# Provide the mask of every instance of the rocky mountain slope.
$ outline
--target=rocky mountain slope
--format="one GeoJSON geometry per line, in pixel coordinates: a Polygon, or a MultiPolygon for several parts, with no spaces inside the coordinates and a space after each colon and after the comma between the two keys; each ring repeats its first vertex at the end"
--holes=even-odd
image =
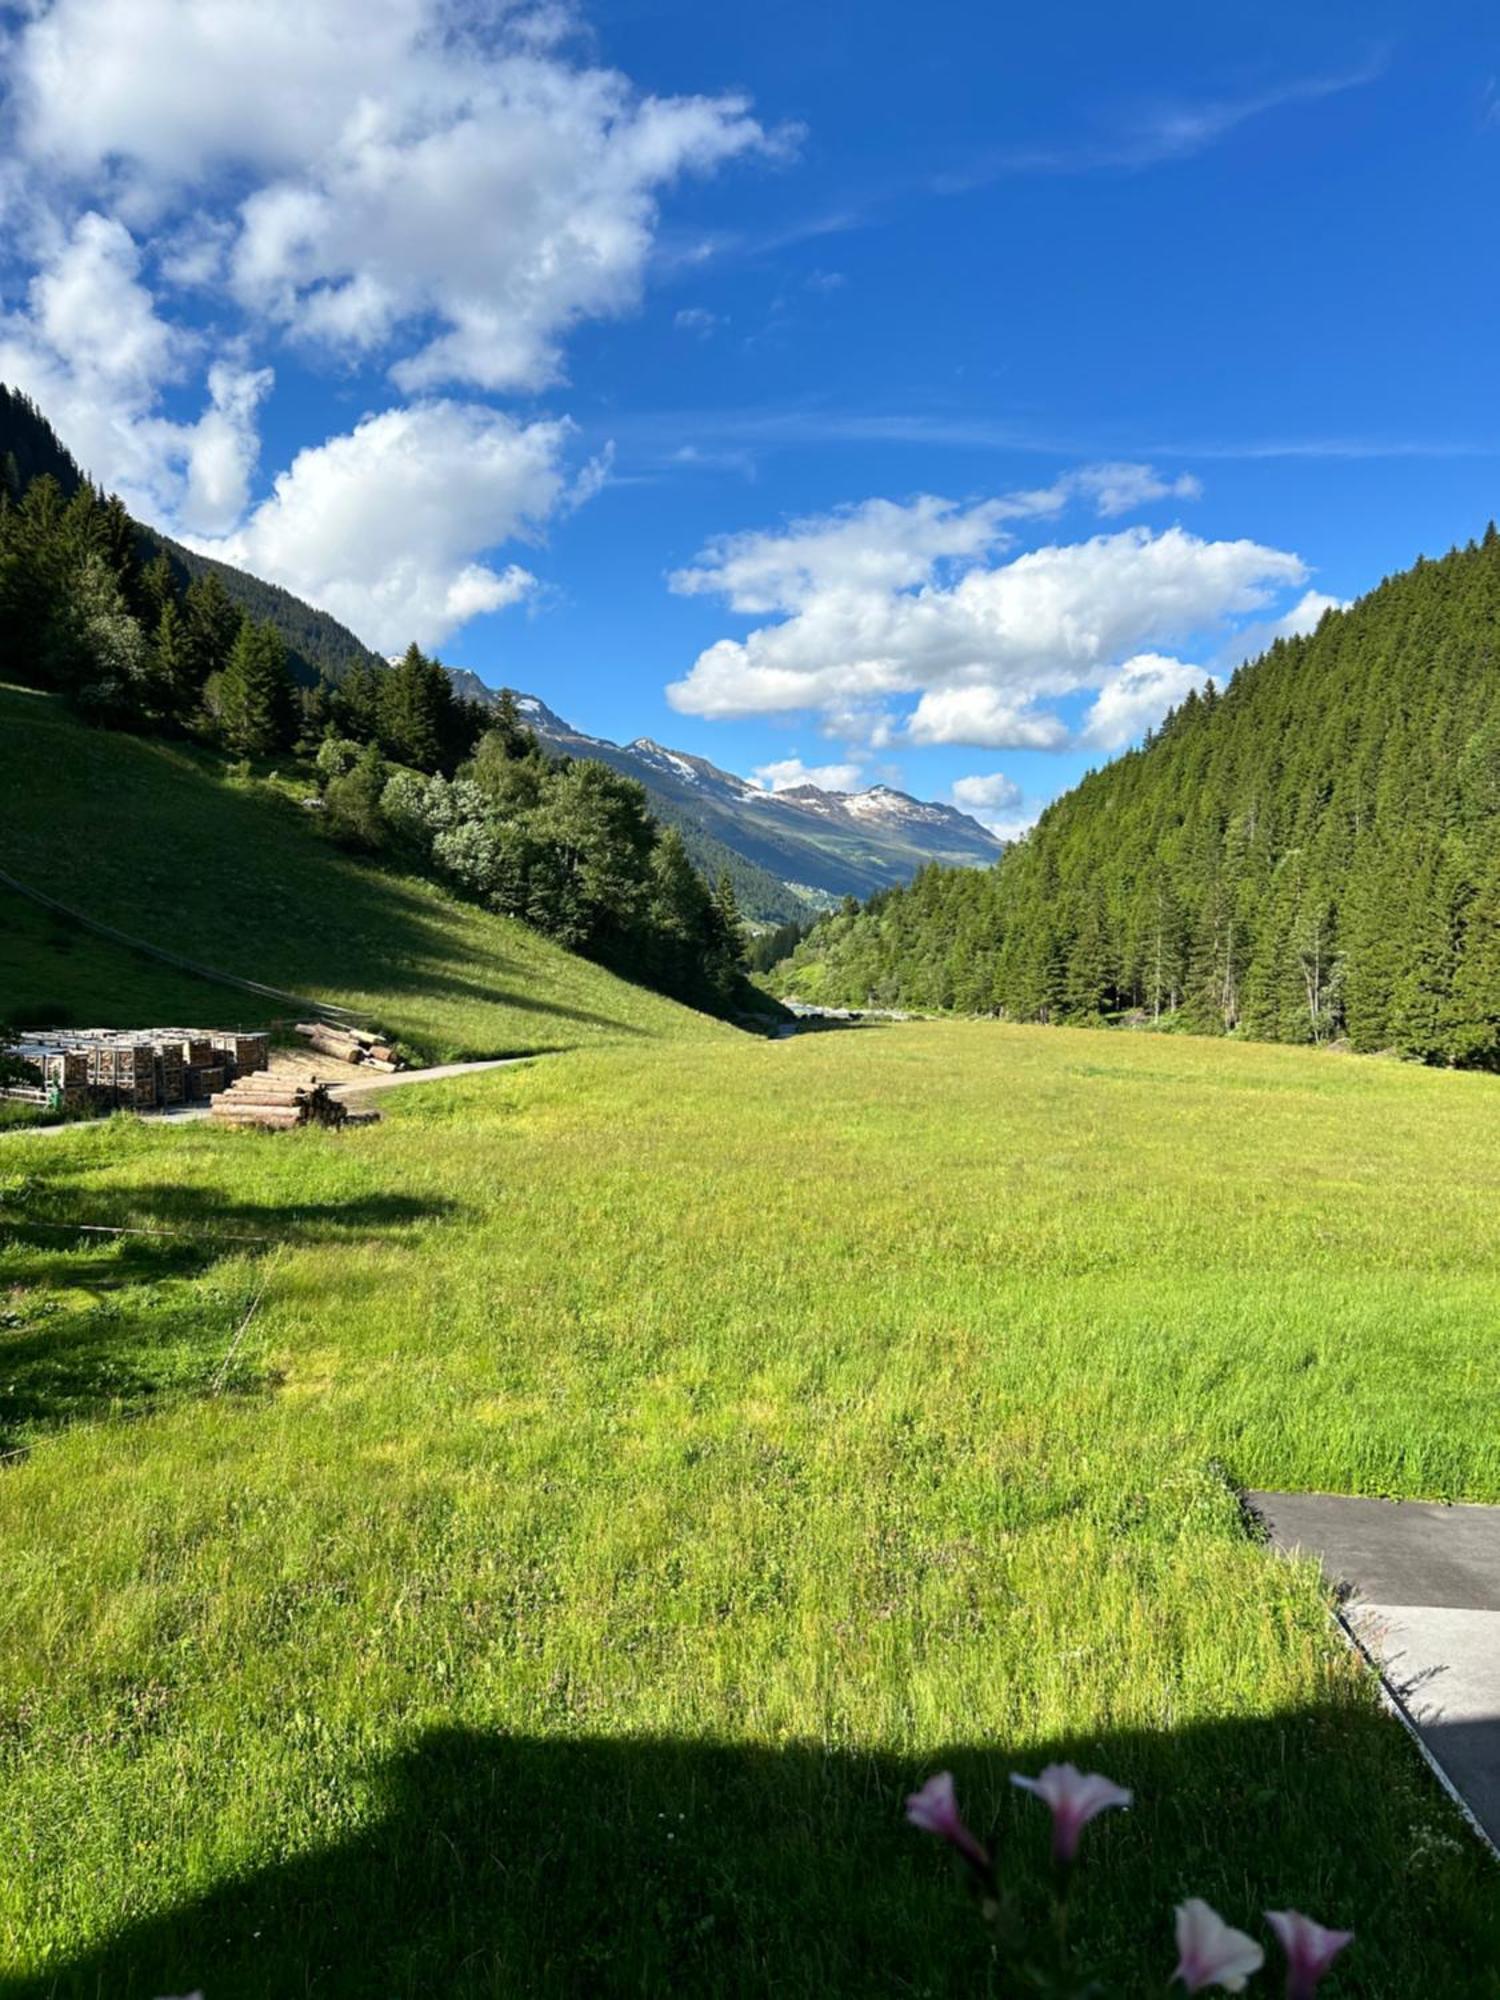
{"type": "MultiPolygon", "coordinates": [[[[1000,856],[1001,843],[973,818],[947,805],[922,801],[882,784],[857,793],[830,792],[808,785],[772,793],[699,757],[641,737],[623,746],[576,729],[535,696],[514,691],[520,714],[546,747],[564,755],[598,758],[645,784],[656,816],[681,827],[690,845],[706,837],[759,870],[802,904],[802,913],[850,894],[859,897],[908,881],[926,863],[986,865],[1000,856]]],[[[454,673],[456,691],[468,698],[492,703],[498,697],[472,674],[454,673]]],[[[768,919],[800,913],[783,900],[781,908],[751,907],[748,913],[768,919]]]]}

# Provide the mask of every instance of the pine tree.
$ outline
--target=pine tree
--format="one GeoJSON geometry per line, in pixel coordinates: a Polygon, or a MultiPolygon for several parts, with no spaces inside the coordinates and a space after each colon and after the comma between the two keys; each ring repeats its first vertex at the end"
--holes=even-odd
{"type": "Polygon", "coordinates": [[[242,755],[263,757],[289,745],[293,726],[295,705],[284,645],[274,625],[245,619],[218,685],[219,730],[227,747],[242,755]]]}
{"type": "Polygon", "coordinates": [[[453,744],[455,716],[451,682],[441,664],[429,658],[413,643],[384,680],[379,693],[379,728],[384,749],[392,759],[429,773],[440,770],[453,744]]]}
{"type": "Polygon", "coordinates": [[[186,622],[174,598],[168,595],[161,605],[148,650],[145,702],[147,715],[155,724],[186,730],[191,720],[198,691],[186,622]]]}
{"type": "Polygon", "coordinates": [[[217,574],[210,571],[191,580],[183,597],[182,612],[187,663],[187,682],[195,695],[201,690],[211,674],[225,670],[243,620],[241,611],[234,605],[217,574]]]}

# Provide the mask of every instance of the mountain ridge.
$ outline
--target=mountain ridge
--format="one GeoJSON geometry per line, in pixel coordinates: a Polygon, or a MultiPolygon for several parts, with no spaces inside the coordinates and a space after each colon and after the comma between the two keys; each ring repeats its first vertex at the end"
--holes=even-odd
{"type": "Polygon", "coordinates": [[[920,799],[882,783],[848,794],[805,785],[772,792],[705,759],[640,736],[625,745],[578,730],[536,696],[517,689],[493,690],[467,670],[448,669],[457,694],[491,706],[509,691],[520,715],[547,748],[564,755],[598,758],[645,784],[656,815],[680,827],[692,847],[694,836],[714,840],[794,894],[796,906],[748,909],[751,915],[772,920],[809,913],[847,895],[862,896],[903,883],[929,862],[992,863],[1003,853],[1003,844],[981,824],[955,807],[920,799]]]}

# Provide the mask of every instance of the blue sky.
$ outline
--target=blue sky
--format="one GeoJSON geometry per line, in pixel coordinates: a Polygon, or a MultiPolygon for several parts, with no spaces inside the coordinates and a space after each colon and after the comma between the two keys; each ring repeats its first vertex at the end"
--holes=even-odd
{"type": "Polygon", "coordinates": [[[619,738],[646,733],[777,783],[807,768],[960,800],[1007,829],[1133,735],[1204,673],[1482,526],[1496,507],[1494,191],[1500,171],[1500,24],[1477,8],[890,4],[490,6],[427,0],[39,0],[5,20],[0,376],[32,391],[90,467],[158,523],[323,603],[387,650],[415,635],[452,664],[533,690],[582,727],[619,738]]]}

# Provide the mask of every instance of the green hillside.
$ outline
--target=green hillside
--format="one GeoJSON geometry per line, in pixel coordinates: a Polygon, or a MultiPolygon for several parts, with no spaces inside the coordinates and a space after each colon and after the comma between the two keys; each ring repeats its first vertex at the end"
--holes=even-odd
{"type": "Polygon", "coordinates": [[[1391,578],[1345,613],[1327,615],[1314,635],[1280,642],[1217,693],[1190,698],[1146,745],[1085,778],[992,871],[928,871],[908,889],[873,898],[864,914],[827,919],[779,972],[779,989],[825,1000],[995,1011],[1021,1021],[1095,1021],[1131,1010],[1163,1024],[1301,1043],[1346,1037],[1354,1048],[1482,1067],[1500,1066],[1500,538],[1492,526],[1482,541],[1391,578]]]}
{"type": "MultiPolygon", "coordinates": [[[[451,899],[430,883],[381,870],[334,848],[298,802],[311,787],[288,776],[238,777],[220,756],[185,745],[88,729],[54,696],[0,686],[0,739],[6,744],[6,783],[0,787],[0,870],[92,918],[200,964],[371,1014],[387,1030],[434,1060],[527,1051],[621,1038],[729,1035],[729,1030],[556,947],[524,925],[451,899]]],[[[0,897],[0,1018],[22,1023],[66,1012],[77,1022],[131,1024],[146,1016],[251,1021],[288,1009],[171,972],[7,895],[0,897]]]]}

